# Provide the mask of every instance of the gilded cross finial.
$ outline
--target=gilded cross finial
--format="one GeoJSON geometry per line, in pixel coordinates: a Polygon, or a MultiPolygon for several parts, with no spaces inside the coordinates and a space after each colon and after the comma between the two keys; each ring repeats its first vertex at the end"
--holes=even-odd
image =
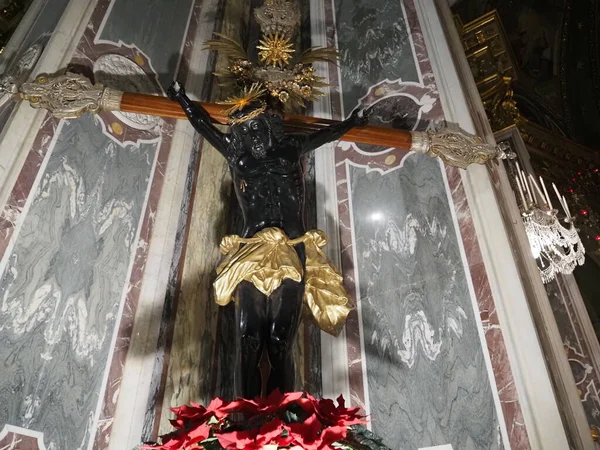
{"type": "Polygon", "coordinates": [[[40,75],[34,81],[25,83],[19,87],[18,92],[21,98],[30,102],[33,108],[47,109],[56,117],[62,119],[69,119],[79,117],[86,112],[98,112],[102,110],[109,111],[119,110],[122,92],[107,88],[100,84],[93,85],[90,80],[81,75],[67,72],[63,75],[54,76],[40,75]]]}
{"type": "Polygon", "coordinates": [[[472,164],[485,164],[490,161],[501,159],[510,158],[503,149],[496,145],[489,144],[483,141],[480,137],[469,134],[457,127],[444,127],[437,131],[412,132],[412,141],[411,150],[419,153],[423,153],[433,157],[439,157],[445,164],[465,169],[472,164]]]}

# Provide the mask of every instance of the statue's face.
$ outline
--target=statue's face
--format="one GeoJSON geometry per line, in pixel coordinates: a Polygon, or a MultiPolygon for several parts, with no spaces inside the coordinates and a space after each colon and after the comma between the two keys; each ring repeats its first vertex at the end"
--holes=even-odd
{"type": "Polygon", "coordinates": [[[271,131],[264,116],[260,116],[232,127],[232,132],[241,143],[244,149],[249,149],[252,155],[257,159],[265,158],[267,154],[273,147],[273,140],[271,131]]]}

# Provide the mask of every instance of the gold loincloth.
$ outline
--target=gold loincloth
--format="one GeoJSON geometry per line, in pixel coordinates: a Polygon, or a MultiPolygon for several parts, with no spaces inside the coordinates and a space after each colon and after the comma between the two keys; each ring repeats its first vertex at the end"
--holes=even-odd
{"type": "Polygon", "coordinates": [[[326,235],[321,231],[313,230],[296,239],[290,239],[280,228],[265,228],[249,239],[233,235],[224,236],[220,246],[220,252],[226,256],[217,269],[218,276],[213,285],[217,304],[224,306],[231,302],[238,284],[244,280],[250,282],[266,296],[270,296],[281,284],[284,279],[290,279],[300,283],[304,276],[305,284],[304,303],[318,326],[325,332],[337,336],[340,332],[349,313],[353,308],[352,303],[342,284],[343,278],[321,250],[327,243],[326,235]],[[305,245],[306,261],[305,270],[293,246],[301,243],[305,245]]]}

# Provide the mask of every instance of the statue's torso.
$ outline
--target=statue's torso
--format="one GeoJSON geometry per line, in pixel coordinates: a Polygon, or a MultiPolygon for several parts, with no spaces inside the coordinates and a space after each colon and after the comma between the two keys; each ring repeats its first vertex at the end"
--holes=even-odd
{"type": "Polygon", "coordinates": [[[249,152],[244,152],[229,161],[236,195],[244,216],[244,237],[250,237],[263,228],[272,227],[281,228],[291,238],[295,238],[305,233],[305,229],[303,221],[304,197],[304,180],[301,160],[300,156],[301,152],[300,146],[293,140],[284,140],[277,148],[269,151],[265,159],[257,159],[249,152]]]}

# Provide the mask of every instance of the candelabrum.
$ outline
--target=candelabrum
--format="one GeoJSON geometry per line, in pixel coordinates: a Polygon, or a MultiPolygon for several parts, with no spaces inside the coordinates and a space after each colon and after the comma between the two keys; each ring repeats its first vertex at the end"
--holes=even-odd
{"type": "Polygon", "coordinates": [[[552,185],[565,216],[562,220],[564,226],[558,216],[559,211],[554,208],[543,179],[539,178],[540,184],[532,175],[526,176],[516,162],[517,170],[515,179],[521,202],[521,214],[534,258],[538,261],[538,266],[543,283],[551,282],[558,273],[571,274],[575,268],[585,262],[585,250],[566,201],[565,197],[560,194],[555,184],[552,185]]]}

